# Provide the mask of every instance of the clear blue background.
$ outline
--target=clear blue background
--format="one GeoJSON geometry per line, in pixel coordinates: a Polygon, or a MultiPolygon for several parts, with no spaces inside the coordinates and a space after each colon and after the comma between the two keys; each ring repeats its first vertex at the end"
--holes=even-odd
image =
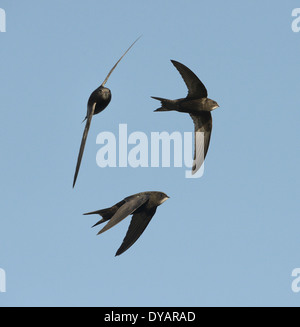
{"type": "Polygon", "coordinates": [[[292,31],[292,10],[300,5],[298,1],[201,1],[197,0],[107,1],[90,0],[82,1],[20,1],[2,0],[0,7],[7,11],[7,33],[0,33],[1,182],[0,267],[6,270],[8,292],[0,294],[0,306],[299,306],[300,294],[291,292],[292,270],[300,265],[299,169],[300,67],[300,34],[292,31]],[[118,132],[118,123],[128,123],[128,132],[142,131],[150,135],[150,131],[194,131],[190,116],[177,113],[153,113],[159,104],[150,95],[172,98],[184,97],[187,93],[185,84],[169,59],[179,60],[193,70],[206,85],[210,97],[218,101],[221,107],[213,112],[213,132],[203,178],[194,180],[184,179],[185,168],[99,168],[96,164],[96,154],[100,146],[96,144],[96,136],[103,131],[118,132]],[[161,206],[143,235],[129,250],[119,257],[113,257],[127,230],[129,218],[101,236],[96,236],[98,229],[90,229],[99,216],[81,216],[85,212],[108,207],[129,195],[146,190],[165,191],[171,198],[161,206]],[[80,141],[84,125],[80,123],[85,116],[87,99],[92,91],[101,84],[109,70],[130,44],[142,33],[141,38],[115,70],[106,85],[112,90],[112,100],[108,108],[93,119],[76,188],[71,188],[80,141]]]}

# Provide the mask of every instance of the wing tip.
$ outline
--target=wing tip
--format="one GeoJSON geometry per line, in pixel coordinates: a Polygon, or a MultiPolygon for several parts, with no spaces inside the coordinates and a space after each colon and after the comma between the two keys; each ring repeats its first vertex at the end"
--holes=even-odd
{"type": "Polygon", "coordinates": [[[128,248],[122,249],[122,247],[120,247],[117,251],[115,255],[115,257],[119,256],[124,253],[127,249],[128,248]]]}

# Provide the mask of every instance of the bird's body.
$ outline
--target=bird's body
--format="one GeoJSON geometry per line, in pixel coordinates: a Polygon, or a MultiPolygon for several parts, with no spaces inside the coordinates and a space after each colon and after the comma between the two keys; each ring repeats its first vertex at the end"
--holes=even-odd
{"type": "Polygon", "coordinates": [[[212,100],[208,98],[204,98],[192,99],[182,98],[174,100],[164,99],[165,98],[151,97],[162,102],[162,107],[157,109],[156,111],[176,111],[184,113],[191,113],[196,114],[204,112],[202,111],[206,111],[208,112],[214,110],[214,104],[211,103],[212,100]]]}
{"type": "Polygon", "coordinates": [[[101,86],[94,91],[93,91],[89,98],[88,102],[88,106],[92,106],[93,103],[96,103],[94,114],[95,115],[103,111],[111,101],[111,90],[105,87],[101,86]]]}
{"type": "Polygon", "coordinates": [[[189,113],[194,123],[195,129],[195,142],[194,161],[192,171],[193,175],[197,172],[203,163],[207,153],[209,146],[212,128],[212,122],[211,111],[219,107],[217,102],[207,97],[207,91],[204,85],[192,71],[184,65],[176,61],[170,60],[177,69],[181,75],[188,88],[188,93],[187,97],[173,100],[157,97],[151,97],[161,102],[161,107],[155,110],[156,112],[169,111],[176,111],[184,113],[189,113]]]}
{"type": "Polygon", "coordinates": [[[84,120],[86,123],[82,138],[75,171],[73,182],[73,188],[76,182],[83,154],[88,133],[93,115],[95,115],[103,111],[107,107],[111,100],[111,92],[109,88],[104,87],[109,77],[117,65],[126,54],[131,48],[137,41],[138,41],[139,37],[126,51],[113,67],[110,71],[101,85],[95,90],[91,94],[88,101],[87,108],[87,114],[84,120]]]}
{"type": "Polygon", "coordinates": [[[102,86],[102,85],[92,92],[88,100],[87,108],[88,108],[87,114],[84,120],[84,121],[88,118],[89,114],[89,108],[92,108],[95,103],[95,107],[93,115],[95,115],[101,112],[107,107],[111,100],[111,93],[110,89],[107,88],[102,86]]]}
{"type": "Polygon", "coordinates": [[[150,222],[156,211],[157,207],[167,200],[169,197],[165,193],[151,191],[147,192],[143,192],[132,195],[126,198],[109,208],[104,209],[87,213],[84,215],[99,214],[103,218],[92,227],[94,227],[106,221],[110,221],[99,231],[98,235],[106,231],[124,219],[129,215],[133,215],[129,228],[121,246],[115,255],[120,255],[133,245],[141,235],[150,222]]]}

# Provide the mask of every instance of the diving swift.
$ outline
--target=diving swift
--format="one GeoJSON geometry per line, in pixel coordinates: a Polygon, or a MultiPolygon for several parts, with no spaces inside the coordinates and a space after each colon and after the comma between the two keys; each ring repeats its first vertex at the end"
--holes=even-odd
{"type": "Polygon", "coordinates": [[[102,84],[95,90],[91,94],[88,100],[87,109],[87,114],[83,122],[86,120],[86,123],[82,138],[75,171],[73,183],[73,188],[74,188],[77,178],[85,146],[88,133],[93,115],[95,115],[103,111],[107,107],[111,100],[111,90],[105,87],[104,86],[111,74],[118,64],[126,54],[139,39],[140,37],[133,42],[133,43],[116,63],[109,72],[102,84]]]}

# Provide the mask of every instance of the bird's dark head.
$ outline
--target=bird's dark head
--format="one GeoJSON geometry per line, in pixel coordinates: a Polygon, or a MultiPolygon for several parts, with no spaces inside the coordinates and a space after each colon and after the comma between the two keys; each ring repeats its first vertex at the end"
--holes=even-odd
{"type": "Polygon", "coordinates": [[[109,89],[105,87],[101,86],[102,87],[99,87],[98,91],[101,96],[102,99],[110,99],[111,97],[111,93],[110,89],[109,89]]]}
{"type": "Polygon", "coordinates": [[[165,201],[169,199],[169,196],[162,192],[157,192],[157,200],[159,204],[157,205],[160,205],[165,202],[165,201]]]}
{"type": "Polygon", "coordinates": [[[206,101],[206,109],[209,111],[211,111],[219,107],[218,103],[215,101],[211,99],[207,98],[206,101]]]}

